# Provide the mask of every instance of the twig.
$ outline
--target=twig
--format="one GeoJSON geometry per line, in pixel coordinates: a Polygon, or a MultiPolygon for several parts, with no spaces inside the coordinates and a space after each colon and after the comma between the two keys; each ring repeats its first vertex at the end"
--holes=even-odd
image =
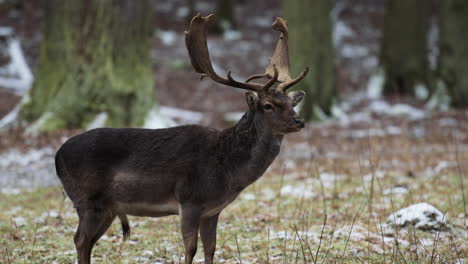
{"type": "Polygon", "coordinates": [[[286,167],[286,165],[284,165],[280,180],[280,184],[277,197],[278,195],[277,212],[278,216],[277,217],[277,221],[280,222],[281,218],[281,200],[282,202],[281,195],[281,191],[283,187],[284,182],[284,178],[286,167]]]}
{"type": "Polygon", "coordinates": [[[268,220],[268,224],[267,239],[267,264],[269,264],[269,251],[270,245],[269,247],[270,237],[270,226],[271,222],[269,218],[268,220]]]}
{"type": "Polygon", "coordinates": [[[240,250],[237,238],[237,234],[234,234],[235,238],[236,245],[237,249],[238,257],[240,264],[242,264],[242,262],[240,250]]]}
{"type": "Polygon", "coordinates": [[[348,236],[346,241],[345,246],[342,253],[342,254],[343,259],[347,248],[350,237],[354,226],[356,217],[354,217],[353,220],[348,236]]]}
{"type": "MultiPolygon", "coordinates": [[[[298,227],[294,226],[294,230],[296,233],[296,234],[298,237],[301,248],[301,249],[303,256],[304,263],[307,263],[307,260],[304,248],[302,242],[301,238],[297,230],[297,228],[298,227]]],[[[297,256],[296,258],[296,263],[297,261],[297,256]]]]}
{"type": "MultiPolygon", "coordinates": [[[[441,230],[441,227],[437,232],[434,241],[434,243],[431,255],[430,264],[434,263],[434,262],[436,255],[437,244],[441,230]]],[[[447,212],[444,212],[444,214],[442,218],[442,223],[443,223],[447,212]]]]}
{"type": "Polygon", "coordinates": [[[327,219],[327,214],[325,214],[324,223],[322,227],[322,229],[321,233],[318,247],[316,253],[315,257],[314,264],[316,264],[318,259],[318,254],[320,250],[322,240],[323,236],[324,229],[326,225],[327,219]]]}
{"type": "Polygon", "coordinates": [[[381,219],[379,216],[379,221],[381,234],[382,242],[383,255],[384,261],[382,262],[386,263],[386,258],[385,243],[383,229],[381,219]]]}
{"type": "Polygon", "coordinates": [[[33,240],[31,252],[31,263],[33,263],[34,251],[36,241],[37,233],[37,222],[35,226],[35,227],[33,240]]]}

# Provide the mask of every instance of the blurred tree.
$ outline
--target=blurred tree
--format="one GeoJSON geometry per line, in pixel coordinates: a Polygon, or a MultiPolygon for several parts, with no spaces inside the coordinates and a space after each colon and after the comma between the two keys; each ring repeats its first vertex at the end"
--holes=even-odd
{"type": "Polygon", "coordinates": [[[306,91],[305,99],[301,109],[302,116],[308,120],[323,118],[323,114],[327,115],[331,114],[331,107],[337,96],[337,92],[335,78],[334,49],[332,41],[332,23],[330,14],[333,4],[333,0],[283,0],[283,6],[284,14],[289,26],[289,50],[291,58],[291,67],[293,78],[303,70],[307,65],[311,68],[307,77],[294,88],[306,91]]]}
{"type": "Polygon", "coordinates": [[[468,39],[466,35],[468,32],[468,1],[464,0],[445,0],[441,2],[440,29],[440,40],[439,75],[448,91],[451,98],[452,107],[468,107],[468,39]]]}
{"type": "Polygon", "coordinates": [[[415,86],[420,83],[430,88],[429,73],[430,75],[428,57],[427,38],[431,1],[421,0],[392,0],[386,2],[386,8],[384,20],[384,29],[380,52],[380,63],[385,73],[385,81],[383,89],[385,94],[405,94],[414,95],[415,86]]]}
{"type": "Polygon", "coordinates": [[[232,29],[237,29],[237,25],[234,14],[234,8],[235,0],[218,0],[217,2],[216,15],[216,24],[212,28],[212,32],[220,34],[229,29],[234,30],[232,29]]]}
{"type": "Polygon", "coordinates": [[[150,54],[151,37],[153,30],[152,12],[148,1],[116,0],[89,0],[75,1],[47,0],[46,19],[43,28],[43,38],[40,49],[40,58],[33,86],[29,93],[29,98],[24,102],[20,114],[22,119],[32,122],[36,121],[37,129],[41,131],[50,130],[85,127],[101,113],[105,113],[106,119],[105,125],[114,127],[142,125],[147,114],[154,104],[152,64],[150,54]]]}

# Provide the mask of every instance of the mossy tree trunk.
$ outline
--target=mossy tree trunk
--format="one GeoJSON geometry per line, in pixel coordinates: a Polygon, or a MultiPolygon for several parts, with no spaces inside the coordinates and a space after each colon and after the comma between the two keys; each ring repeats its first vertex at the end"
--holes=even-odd
{"type": "Polygon", "coordinates": [[[85,127],[100,113],[106,113],[107,117],[106,126],[118,127],[142,125],[145,117],[154,104],[152,67],[150,53],[152,29],[152,13],[148,1],[116,0],[49,0],[46,12],[46,19],[43,29],[43,39],[40,49],[40,57],[34,83],[23,105],[20,113],[23,120],[40,123],[38,130],[50,130],[85,127]]]}
{"type": "Polygon", "coordinates": [[[331,107],[337,96],[334,59],[334,49],[332,41],[332,22],[330,13],[333,6],[333,0],[283,0],[284,17],[288,21],[289,35],[289,49],[293,78],[303,70],[307,66],[311,67],[308,76],[298,84],[294,88],[306,91],[305,99],[301,109],[302,116],[308,120],[316,119],[320,117],[322,113],[329,115],[331,112],[331,107]]]}
{"type": "Polygon", "coordinates": [[[236,0],[218,0],[217,2],[216,13],[216,23],[212,29],[212,32],[217,34],[221,34],[222,33],[226,30],[232,30],[237,29],[237,23],[235,19],[234,9],[235,3],[236,0]]]}
{"type": "Polygon", "coordinates": [[[455,107],[468,107],[468,40],[467,36],[468,30],[468,1],[464,0],[443,0],[441,3],[440,32],[440,50],[439,75],[448,91],[451,98],[451,104],[455,107]]]}
{"type": "Polygon", "coordinates": [[[429,25],[429,21],[431,1],[423,0],[391,0],[386,1],[383,38],[381,42],[380,59],[380,63],[385,73],[385,81],[383,89],[385,94],[401,94],[414,95],[414,89],[417,84],[422,84],[431,89],[431,84],[429,80],[429,64],[427,55],[428,51],[427,44],[427,34],[429,25]]]}

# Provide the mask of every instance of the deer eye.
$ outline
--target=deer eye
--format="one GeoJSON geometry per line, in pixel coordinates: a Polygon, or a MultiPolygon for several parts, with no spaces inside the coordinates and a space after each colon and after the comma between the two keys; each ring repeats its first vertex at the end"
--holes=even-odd
{"type": "Polygon", "coordinates": [[[269,111],[273,110],[273,106],[271,104],[267,103],[263,105],[263,107],[265,111],[269,111]]]}

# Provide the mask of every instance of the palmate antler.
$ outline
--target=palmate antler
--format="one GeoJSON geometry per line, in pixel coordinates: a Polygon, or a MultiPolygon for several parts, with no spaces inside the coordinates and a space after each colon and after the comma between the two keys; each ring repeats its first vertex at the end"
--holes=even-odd
{"type": "Polygon", "coordinates": [[[289,63],[287,43],[287,25],[285,19],[278,18],[273,25],[273,28],[282,32],[273,57],[271,58],[265,74],[258,75],[254,75],[245,82],[239,82],[233,79],[229,70],[226,78],[219,76],[213,69],[207,45],[207,32],[208,26],[214,22],[214,14],[204,17],[197,15],[191,20],[189,31],[185,31],[185,38],[186,44],[192,65],[197,72],[202,74],[202,80],[206,75],[216,82],[226,85],[247,90],[258,92],[265,92],[278,81],[282,82],[275,88],[279,91],[285,92],[285,90],[300,81],[307,74],[308,68],[298,77],[292,81],[289,71],[289,63]],[[264,78],[270,79],[264,84],[259,84],[249,83],[252,79],[264,78]],[[277,67],[279,65],[279,71],[277,67]]]}
{"type": "Polygon", "coordinates": [[[245,81],[248,82],[255,79],[262,78],[266,78],[271,79],[272,77],[273,69],[277,67],[279,72],[279,76],[276,81],[282,82],[275,88],[280,91],[284,92],[289,88],[296,84],[306,76],[309,68],[307,67],[297,78],[293,79],[291,78],[290,69],[289,55],[288,48],[288,28],[287,21],[280,17],[278,17],[275,21],[272,26],[273,29],[278,31],[281,33],[274,54],[270,59],[270,63],[267,67],[265,74],[253,75],[245,81]]]}

